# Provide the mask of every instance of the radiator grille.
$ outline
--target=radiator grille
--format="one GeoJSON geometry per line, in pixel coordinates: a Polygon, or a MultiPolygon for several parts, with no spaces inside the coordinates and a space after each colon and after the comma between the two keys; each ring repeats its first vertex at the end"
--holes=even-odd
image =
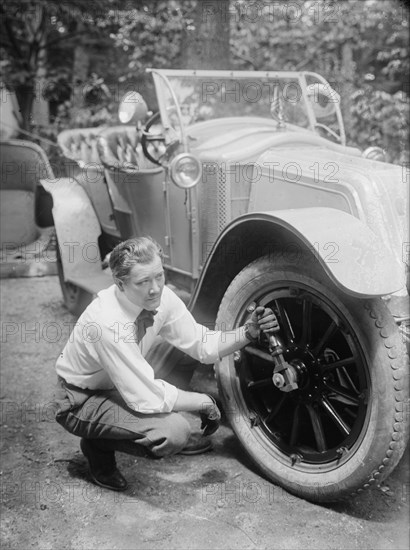
{"type": "Polygon", "coordinates": [[[220,168],[216,169],[214,163],[208,165],[204,162],[203,167],[203,173],[207,175],[199,185],[199,219],[203,250],[209,251],[220,233],[230,221],[230,202],[229,191],[225,171],[220,168]]]}
{"type": "Polygon", "coordinates": [[[218,228],[220,233],[223,230],[230,220],[230,204],[229,189],[228,189],[226,172],[219,168],[218,175],[218,228]]]}

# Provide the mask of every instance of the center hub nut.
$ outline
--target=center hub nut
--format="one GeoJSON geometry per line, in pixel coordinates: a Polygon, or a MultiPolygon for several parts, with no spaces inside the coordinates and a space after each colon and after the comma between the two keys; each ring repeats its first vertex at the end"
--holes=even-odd
{"type": "Polygon", "coordinates": [[[274,385],[278,388],[280,388],[284,386],[285,384],[285,380],[282,374],[278,373],[275,373],[272,378],[273,382],[274,385]]]}

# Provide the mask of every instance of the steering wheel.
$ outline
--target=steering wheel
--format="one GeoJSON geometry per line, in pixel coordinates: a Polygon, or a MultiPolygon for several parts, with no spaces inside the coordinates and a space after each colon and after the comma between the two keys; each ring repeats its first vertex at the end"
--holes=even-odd
{"type": "Polygon", "coordinates": [[[165,143],[165,137],[162,131],[158,134],[151,134],[150,130],[152,126],[160,122],[160,112],[158,111],[149,118],[142,132],[141,143],[142,148],[145,156],[152,162],[157,165],[161,166],[160,158],[164,154],[159,152],[158,159],[152,156],[148,149],[148,144],[156,142],[165,143]]]}
{"type": "Polygon", "coordinates": [[[340,143],[341,142],[341,138],[331,129],[327,126],[323,124],[319,123],[316,123],[314,127],[317,128],[324,130],[327,133],[334,137],[336,141],[340,143]]]}

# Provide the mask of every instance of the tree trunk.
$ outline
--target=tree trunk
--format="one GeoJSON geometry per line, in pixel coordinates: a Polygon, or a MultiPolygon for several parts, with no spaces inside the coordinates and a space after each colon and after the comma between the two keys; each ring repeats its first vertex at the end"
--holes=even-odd
{"type": "Polygon", "coordinates": [[[347,140],[352,134],[352,125],[353,125],[351,113],[351,97],[354,90],[355,66],[353,59],[352,48],[350,42],[346,41],[342,46],[341,55],[342,59],[341,64],[341,88],[340,92],[341,98],[341,108],[343,116],[347,140]]]}
{"type": "Polygon", "coordinates": [[[188,69],[229,69],[230,65],[230,43],[229,0],[219,0],[203,1],[197,0],[192,16],[192,20],[187,20],[187,22],[182,39],[181,68],[188,69]]]}
{"type": "Polygon", "coordinates": [[[30,72],[33,76],[33,80],[25,83],[17,88],[17,94],[23,119],[23,129],[30,129],[31,124],[42,126],[49,126],[49,106],[47,101],[44,96],[46,90],[47,80],[47,43],[49,27],[48,15],[44,6],[39,5],[36,14],[36,18],[25,18],[24,21],[25,26],[24,30],[28,48],[27,54],[24,54],[25,60],[25,64],[30,72]]]}
{"type": "Polygon", "coordinates": [[[23,130],[29,130],[30,128],[32,113],[32,109],[35,97],[34,87],[27,84],[22,84],[24,85],[16,86],[15,90],[19,106],[22,119],[21,126],[23,130]]]}
{"type": "MultiPolygon", "coordinates": [[[[74,114],[77,110],[83,106],[84,96],[84,87],[87,82],[90,64],[90,57],[88,48],[81,41],[75,46],[74,55],[72,85],[72,95],[71,99],[72,105],[72,113],[74,114]]],[[[77,27],[78,33],[84,29],[84,25],[81,21],[77,27]]]]}
{"type": "Polygon", "coordinates": [[[47,84],[47,62],[46,33],[43,34],[39,44],[38,49],[37,64],[35,80],[35,99],[32,108],[32,123],[41,127],[47,127],[49,124],[49,105],[44,96],[47,84]]]}

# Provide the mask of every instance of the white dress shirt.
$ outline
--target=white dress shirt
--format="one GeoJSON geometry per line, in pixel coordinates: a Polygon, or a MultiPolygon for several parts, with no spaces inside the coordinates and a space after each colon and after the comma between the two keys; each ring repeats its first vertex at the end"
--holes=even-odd
{"type": "Polygon", "coordinates": [[[180,298],[168,287],[164,287],[160,305],[154,318],[154,324],[148,330],[138,345],[135,336],[135,321],[142,309],[129,301],[115,284],[97,294],[97,298],[91,303],[78,320],[66,345],[56,363],[56,372],[69,383],[82,388],[95,389],[118,389],[128,406],[141,413],[162,413],[172,411],[177,397],[177,388],[163,380],[155,379],[153,369],[145,358],[158,335],[177,348],[203,363],[214,363],[218,358],[218,346],[221,334],[219,331],[211,331],[196,322],[180,298]]]}

